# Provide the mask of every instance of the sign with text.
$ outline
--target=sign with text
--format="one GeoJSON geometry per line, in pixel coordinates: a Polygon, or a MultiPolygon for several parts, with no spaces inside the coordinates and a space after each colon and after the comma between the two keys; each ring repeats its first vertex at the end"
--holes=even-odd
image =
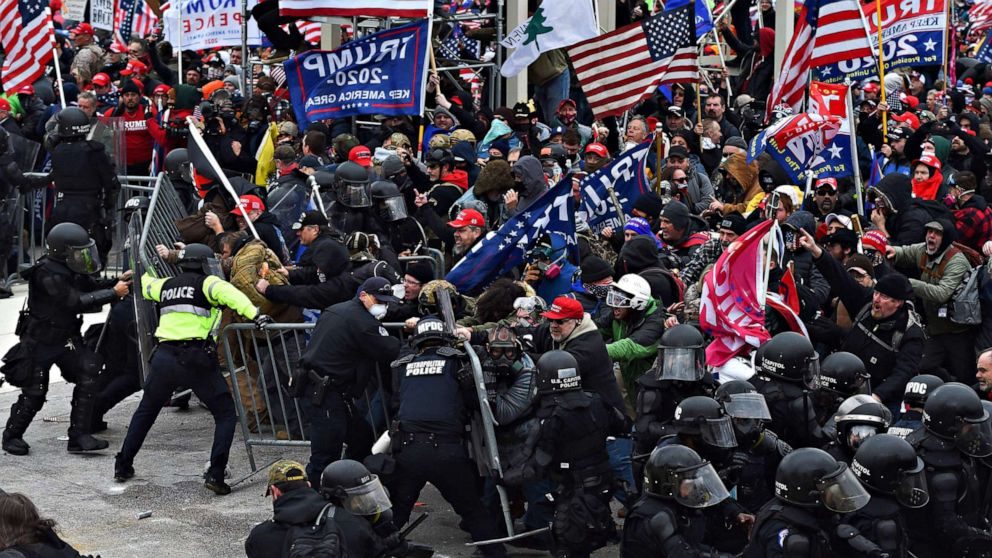
{"type": "Polygon", "coordinates": [[[79,21],[85,20],[85,11],[87,0],[63,0],[62,5],[61,12],[64,18],[68,20],[79,21]]]}
{"type": "Polygon", "coordinates": [[[114,18],[115,4],[114,0],[90,0],[90,23],[96,29],[100,29],[108,31],[113,31],[114,27],[114,18]]]}
{"type": "MultiPolygon", "coordinates": [[[[183,50],[197,50],[228,46],[237,46],[242,43],[241,32],[241,0],[177,0],[170,4],[164,15],[165,38],[173,45],[181,45],[183,50]],[[180,5],[183,11],[180,16],[180,5]]],[[[247,42],[249,46],[257,46],[261,44],[261,34],[254,18],[250,18],[248,22],[247,42]]],[[[249,14],[258,0],[247,0],[247,10],[249,14]]]]}

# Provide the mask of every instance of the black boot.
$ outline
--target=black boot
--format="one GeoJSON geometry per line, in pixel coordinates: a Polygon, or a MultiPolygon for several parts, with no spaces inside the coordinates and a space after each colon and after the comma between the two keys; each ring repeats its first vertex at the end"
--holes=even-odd
{"type": "Polygon", "coordinates": [[[132,462],[123,458],[119,452],[115,457],[115,469],[114,480],[117,482],[125,482],[135,476],[135,471],[132,462]]]}
{"type": "Polygon", "coordinates": [[[215,479],[208,476],[205,481],[204,487],[218,495],[227,495],[231,493],[231,487],[222,480],[215,479]]]}
{"type": "Polygon", "coordinates": [[[12,406],[5,430],[2,437],[2,449],[11,455],[22,456],[29,454],[30,446],[24,441],[22,437],[38,410],[22,393],[12,406]]]}
{"type": "Polygon", "coordinates": [[[28,454],[31,447],[20,437],[5,431],[2,437],[2,450],[10,454],[17,456],[24,456],[28,454]]]}
{"type": "Polygon", "coordinates": [[[70,426],[68,432],[68,441],[67,448],[69,453],[78,453],[103,450],[109,447],[109,442],[93,437],[90,433],[95,401],[95,396],[88,394],[74,394],[70,416],[70,426]]]}

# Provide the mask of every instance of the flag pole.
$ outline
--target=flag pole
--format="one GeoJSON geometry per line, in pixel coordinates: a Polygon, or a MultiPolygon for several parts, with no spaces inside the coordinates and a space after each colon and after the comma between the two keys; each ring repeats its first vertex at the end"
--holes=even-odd
{"type": "Polygon", "coordinates": [[[944,80],[945,84],[949,82],[948,64],[950,57],[951,42],[949,40],[949,27],[951,26],[950,7],[951,1],[945,1],[945,24],[943,30],[943,45],[944,49],[943,72],[944,80]]]}
{"type": "MultiPolygon", "coordinates": [[[[720,43],[720,39],[718,31],[714,28],[713,32],[717,51],[721,66],[725,70],[727,66],[725,60],[720,43]]],[[[732,98],[733,95],[729,73],[726,79],[727,89],[727,96],[728,100],[732,98]]],[[[760,15],[760,8],[759,13],[760,15]]]]}
{"type": "Polygon", "coordinates": [[[51,33],[49,36],[49,40],[53,58],[53,65],[55,70],[58,90],[62,106],[64,108],[68,106],[66,100],[63,84],[63,81],[60,67],[59,58],[55,36],[54,19],[50,8],[45,8],[46,14],[49,19],[51,29],[51,33]]]}
{"type": "MultiPolygon", "coordinates": [[[[427,91],[426,89],[428,80],[427,72],[425,70],[423,79],[420,112],[421,118],[418,133],[418,137],[417,150],[420,154],[423,161],[426,155],[428,150],[424,149],[423,143],[426,126],[424,122],[426,117],[425,111],[425,107],[427,91]]],[[[434,4],[430,3],[428,7],[428,30],[427,34],[428,46],[428,58],[432,74],[437,74],[437,67],[433,45],[433,30],[434,4]]],[[[437,87],[440,88],[440,78],[437,87]]]]}
{"type": "Polygon", "coordinates": [[[847,117],[850,134],[851,144],[851,151],[855,188],[855,198],[857,210],[857,214],[864,216],[864,202],[862,176],[861,176],[855,129],[855,124],[853,106],[853,102],[850,91],[850,84],[846,96],[846,103],[847,117]]]}
{"type": "MultiPolygon", "coordinates": [[[[183,0],[178,0],[178,18],[177,41],[177,72],[178,70],[177,83],[184,83],[182,48],[183,26],[183,0]]],[[[243,16],[242,18],[242,26],[245,25],[243,16]]]]}
{"type": "MultiPolygon", "coordinates": [[[[878,56],[880,89],[880,102],[886,104],[885,72],[882,17],[881,0],[876,0],[876,18],[878,45],[878,56]]],[[[883,143],[888,143],[887,132],[887,111],[882,111],[882,129],[883,143]]]]}

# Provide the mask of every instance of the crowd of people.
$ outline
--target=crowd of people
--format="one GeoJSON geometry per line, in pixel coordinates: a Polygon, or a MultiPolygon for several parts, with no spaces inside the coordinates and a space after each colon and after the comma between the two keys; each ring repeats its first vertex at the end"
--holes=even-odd
{"type": "MultiPolygon", "coordinates": [[[[422,556],[432,551],[402,535],[420,493],[430,482],[451,506],[482,556],[506,556],[503,542],[577,558],[611,545],[623,556],[975,556],[992,551],[992,313],[990,173],[992,66],[969,57],[979,37],[960,27],[955,84],[937,67],[898,69],[851,86],[862,185],[853,177],[817,177],[798,185],[768,153],[749,161],[747,146],[762,128],[773,71],[774,7],[763,0],[754,26],[742,1],[717,25],[739,67],[657,93],[618,118],[594,119],[561,51],[546,52],[530,67],[533,97],[493,108],[454,79],[431,72],[424,116],[377,116],[377,126],[332,119],[298,126],[278,64],[243,66],[240,47],[183,53],[182,76],[172,47],[155,32],[122,46],[82,22],[68,22],[58,42],[65,107],[47,79],[0,97],[0,191],[46,198],[45,256],[24,272],[29,298],[16,327],[20,342],[2,359],[4,380],[21,389],[1,437],[6,454],[29,456],[28,428],[44,404],[53,363],[74,384],[67,448],[71,454],[107,450],[105,413],[130,395],[144,390],[114,461],[113,478],[123,483],[141,474],[139,451],[163,406],[189,404],[173,392],[187,388],[208,408],[216,424],[205,488],[221,496],[232,492],[224,477],[238,419],[235,403],[296,398],[302,417],[269,407],[265,420],[310,441],[309,463],[281,460],[268,471],[274,518],[251,530],[246,555],[422,556]],[[655,141],[645,162],[651,183],[613,227],[593,231],[581,209],[576,215],[577,257],[555,233],[537,238],[520,265],[463,293],[443,277],[505,223],[528,210],[550,187],[570,177],[577,202],[583,180],[645,141],[655,141]],[[705,279],[749,230],[775,220],[784,240],[772,249],[763,290],[791,299],[792,312],[768,305],[761,312],[769,339],[716,369],[706,356],[713,332],[699,323],[705,279]],[[176,276],[108,276],[114,224],[149,212],[146,197],[118,206],[120,175],[146,176],[159,172],[185,209],[174,244],[154,246],[157,263],[179,266],[176,276]],[[291,362],[224,363],[216,341],[229,323],[252,323],[259,329],[315,321],[306,346],[279,346],[291,362]],[[158,310],[157,347],[142,385],[134,323],[134,299],[154,302],[158,310]],[[108,345],[83,337],[80,315],[109,305],[108,345]],[[232,389],[221,369],[243,364],[261,382],[272,397],[232,389]],[[226,176],[191,154],[190,115],[226,176]],[[19,164],[17,135],[44,146],[36,169],[19,164]],[[122,121],[124,149],[116,153],[94,137],[122,121]],[[362,406],[368,400],[382,402],[391,422],[362,406]]],[[[66,551],[52,528],[24,495],[0,493],[0,556],[66,551]]],[[[618,19],[640,20],[659,5],[619,1],[618,19]]],[[[278,50],[310,49],[294,27],[272,38],[278,50]]],[[[266,1],[254,16],[271,29],[273,11],[266,1]]],[[[790,115],[789,107],[773,107],[771,121],[790,115]]],[[[486,25],[467,36],[486,40],[486,25]]],[[[260,53],[278,63],[281,52],[260,53]]]]}

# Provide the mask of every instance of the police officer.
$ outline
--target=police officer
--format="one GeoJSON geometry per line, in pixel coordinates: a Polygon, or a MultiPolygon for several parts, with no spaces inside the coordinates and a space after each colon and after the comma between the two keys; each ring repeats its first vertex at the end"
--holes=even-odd
{"type": "Polygon", "coordinates": [[[177,148],[169,151],[164,160],[164,170],[188,214],[195,213],[200,200],[196,193],[196,189],[188,152],[186,148],[177,148]]]}
{"type": "Polygon", "coordinates": [[[863,394],[858,394],[847,399],[841,404],[832,420],[833,424],[828,429],[832,434],[834,439],[824,449],[839,461],[849,463],[860,446],[865,440],[878,434],[885,433],[891,422],[891,414],[887,407],[870,396],[863,394]]]}
{"type": "Polygon", "coordinates": [[[351,161],[347,161],[338,165],[334,175],[334,181],[335,201],[327,208],[328,218],[332,226],[340,233],[345,234],[356,231],[370,231],[368,226],[370,219],[369,211],[372,206],[368,171],[360,165],[351,161]]]}
{"type": "Polygon", "coordinates": [[[904,558],[908,555],[909,541],[903,512],[903,508],[919,508],[926,505],[929,500],[923,462],[909,443],[901,438],[888,434],[879,434],[864,441],[855,454],[851,467],[855,475],[872,496],[867,505],[846,517],[845,522],[853,526],[893,558],[904,558]]]}
{"type": "MultiPolygon", "coordinates": [[[[394,501],[394,519],[399,526],[405,524],[418,497],[426,482],[433,484],[461,518],[463,526],[475,541],[496,539],[498,535],[493,522],[482,503],[475,466],[468,455],[463,439],[469,405],[478,403],[474,378],[464,361],[464,353],[452,346],[455,337],[445,331],[445,324],[437,317],[427,317],[418,321],[411,344],[416,352],[393,363],[398,386],[399,409],[391,429],[392,449],[396,464],[396,471],[390,486],[394,501]]],[[[503,546],[497,544],[480,546],[485,556],[506,556],[503,546]]]]}
{"type": "MultiPolygon", "coordinates": [[[[15,237],[16,217],[21,206],[17,202],[18,190],[26,193],[31,188],[42,187],[49,182],[47,177],[31,178],[25,177],[17,161],[13,147],[10,142],[9,133],[5,128],[0,127],[0,260],[3,264],[3,278],[8,276],[6,265],[12,245],[11,239],[15,237]]],[[[4,281],[0,286],[0,298],[8,298],[13,294],[4,281]]]]}
{"type": "Polygon", "coordinates": [[[840,404],[847,398],[856,394],[867,393],[868,375],[864,364],[858,356],[844,351],[838,351],[829,355],[822,361],[813,396],[817,415],[817,421],[821,426],[832,418],[840,404]]]}
{"type": "MultiPolygon", "coordinates": [[[[658,357],[654,366],[635,380],[639,388],[636,398],[635,441],[634,456],[649,456],[661,438],[674,432],[669,426],[680,401],[689,396],[711,396],[717,384],[707,372],[705,366],[704,339],[700,331],[693,326],[680,324],[665,331],[659,342],[658,357]]],[[[644,458],[634,460],[634,479],[639,481],[644,458]]]]}
{"type": "Polygon", "coordinates": [[[980,503],[982,496],[979,485],[976,459],[992,455],[992,426],[989,415],[975,392],[967,385],[949,381],[929,395],[924,406],[923,426],[905,438],[913,447],[926,465],[926,478],[931,497],[926,507],[910,512],[907,518],[912,552],[919,556],[935,556],[950,549],[961,551],[971,544],[989,545],[992,541],[992,535],[981,530],[980,503]]]}
{"type": "Polygon", "coordinates": [[[574,356],[566,351],[552,350],[542,355],[538,362],[538,390],[537,415],[542,424],[528,439],[523,452],[511,460],[509,469],[504,476],[504,482],[512,486],[550,474],[557,487],[554,494],[555,514],[552,530],[555,557],[585,557],[617,536],[609,507],[613,484],[613,477],[605,442],[607,437],[621,431],[624,421],[620,412],[607,404],[595,393],[583,391],[579,365],[574,356]]]}
{"type": "Polygon", "coordinates": [[[261,327],[272,322],[270,317],[261,313],[242,292],[221,278],[220,265],[211,249],[204,244],[190,244],[180,251],[178,263],[183,272],[174,278],[156,279],[146,274],[142,279],[141,291],[144,298],[158,303],[160,316],[155,335],[160,342],[151,360],[151,371],[145,383],[143,396],[133,416],[124,441],[115,461],[115,480],[123,483],[134,476],[133,461],[160,412],[178,386],[188,386],[213,415],[215,428],[209,468],[205,477],[205,487],[219,495],[229,494],[231,490],[224,480],[236,422],[233,400],[219,368],[215,337],[221,314],[217,306],[226,306],[261,327]]]}
{"type": "Polygon", "coordinates": [[[752,538],[742,554],[742,558],[806,558],[850,555],[848,547],[842,547],[836,537],[839,515],[854,512],[866,505],[871,497],[846,465],[838,462],[825,451],[814,448],[799,448],[783,458],[776,475],[775,499],[771,500],[759,511],[752,533],[752,538]]]}
{"type": "Polygon", "coordinates": [[[654,449],[644,468],[643,494],[631,507],[625,519],[620,547],[620,557],[628,558],[678,557],[682,558],[727,556],[708,547],[707,523],[701,510],[720,504],[728,498],[729,493],[711,464],[703,459],[693,450],[680,444],[654,449]],[[691,486],[692,490],[684,490],[685,486],[691,486]]]}
{"type": "Polygon", "coordinates": [[[928,374],[921,374],[910,379],[906,386],[903,397],[903,411],[888,430],[887,433],[899,436],[904,438],[922,426],[923,409],[929,394],[944,384],[943,380],[936,376],[928,374]]]}
{"type": "Polygon", "coordinates": [[[87,139],[90,128],[90,119],[79,108],[69,107],[56,114],[59,142],[51,151],[52,177],[58,194],[57,203],[46,225],[47,232],[60,223],[69,222],[82,226],[95,241],[102,262],[106,263],[106,256],[111,248],[113,237],[109,230],[113,223],[119,187],[114,164],[110,159],[103,144],[87,139]]]}
{"type": "Polygon", "coordinates": [[[781,459],[792,451],[791,447],[765,426],[770,420],[770,412],[763,396],[748,382],[741,380],[734,380],[722,383],[713,396],[721,404],[731,419],[737,444],[731,459],[734,465],[739,467],[736,498],[745,509],[754,511],[758,509],[773,496],[774,477],[781,459]]]}
{"type": "Polygon", "coordinates": [[[793,332],[784,332],[778,334],[758,348],[755,357],[755,376],[750,380],[765,398],[772,417],[771,427],[787,443],[794,447],[817,446],[826,443],[825,436],[816,420],[816,413],[812,396],[812,386],[816,385],[819,366],[818,356],[808,338],[793,332]]]}
{"type": "Polygon", "coordinates": [[[22,388],[21,394],[13,405],[2,438],[2,449],[13,455],[23,456],[29,452],[29,446],[22,438],[35,415],[43,407],[49,384],[49,370],[53,364],[57,364],[63,377],[74,384],[67,451],[73,453],[106,449],[109,443],[91,436],[91,427],[98,388],[97,377],[102,364],[98,356],[83,344],[80,329],[82,322],[81,313],[100,309],[104,304],[123,297],[129,292],[130,272],[123,274],[119,280],[98,280],[91,276],[100,269],[100,261],[95,243],[81,226],[73,223],[63,223],[52,228],[46,239],[47,255],[21,274],[29,283],[27,310],[22,312],[16,331],[20,337],[17,374],[4,370],[9,382],[22,388]]]}

